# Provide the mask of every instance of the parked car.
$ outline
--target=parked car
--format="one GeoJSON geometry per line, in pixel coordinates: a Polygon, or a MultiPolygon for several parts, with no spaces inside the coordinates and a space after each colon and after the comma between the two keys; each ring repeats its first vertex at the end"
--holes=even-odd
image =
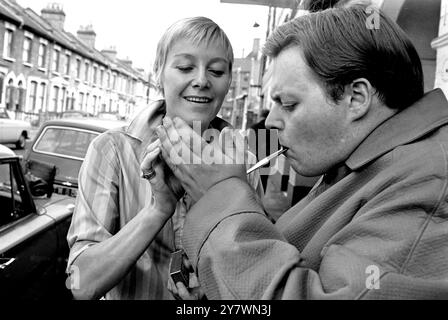
{"type": "Polygon", "coordinates": [[[106,130],[117,127],[126,125],[126,122],[116,121],[111,121],[87,118],[81,119],[68,119],[50,120],[44,123],[38,131],[32,144],[28,147],[24,157],[26,167],[29,168],[36,165],[36,163],[45,163],[55,165],[56,171],[54,182],[54,192],[61,194],[67,194],[76,197],[78,184],[78,173],[87,151],[89,145],[93,139],[106,130]]]}
{"type": "Polygon", "coordinates": [[[24,121],[11,119],[5,108],[0,108],[0,143],[5,144],[14,143],[19,150],[25,148],[26,142],[29,137],[31,127],[30,123],[24,121]]]}
{"type": "Polygon", "coordinates": [[[93,114],[89,113],[85,111],[77,110],[69,110],[63,112],[61,117],[64,118],[82,118],[93,117],[93,114]]]}
{"type": "Polygon", "coordinates": [[[121,120],[123,119],[118,113],[114,112],[98,112],[97,117],[97,118],[107,120],[121,120]]]}
{"type": "MultiPolygon", "coordinates": [[[[42,189],[42,184],[50,182],[37,179],[37,184],[31,184],[22,170],[21,157],[17,156],[13,151],[5,146],[0,145],[0,285],[0,301],[15,299],[46,299],[50,300],[72,299],[72,295],[66,284],[66,276],[65,272],[69,250],[66,240],[66,235],[69,227],[74,206],[74,198],[56,194],[51,194],[51,185],[47,185],[46,189],[42,189]],[[33,193],[39,195],[33,197],[33,193]]],[[[51,169],[51,165],[46,167],[51,169]]]]}

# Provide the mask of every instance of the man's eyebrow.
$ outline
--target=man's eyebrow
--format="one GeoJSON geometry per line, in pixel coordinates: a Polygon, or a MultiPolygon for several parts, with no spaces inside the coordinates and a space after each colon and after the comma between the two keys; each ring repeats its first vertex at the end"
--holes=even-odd
{"type": "Polygon", "coordinates": [[[280,102],[281,101],[280,96],[280,92],[279,94],[278,90],[272,90],[270,94],[271,101],[272,100],[276,102],[280,102]]]}

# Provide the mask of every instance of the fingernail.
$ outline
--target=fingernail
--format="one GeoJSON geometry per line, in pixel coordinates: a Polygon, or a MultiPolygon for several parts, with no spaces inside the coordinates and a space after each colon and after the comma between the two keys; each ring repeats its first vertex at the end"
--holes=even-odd
{"type": "Polygon", "coordinates": [[[147,149],[151,149],[156,146],[160,144],[160,142],[161,144],[160,139],[156,139],[156,140],[149,144],[147,148],[147,149]]]}
{"type": "Polygon", "coordinates": [[[159,152],[160,152],[160,148],[158,147],[156,148],[152,151],[148,154],[150,155],[154,155],[159,152]]]}
{"type": "Polygon", "coordinates": [[[161,135],[162,137],[164,133],[164,129],[162,125],[158,126],[156,128],[156,133],[160,139],[161,135]]]}

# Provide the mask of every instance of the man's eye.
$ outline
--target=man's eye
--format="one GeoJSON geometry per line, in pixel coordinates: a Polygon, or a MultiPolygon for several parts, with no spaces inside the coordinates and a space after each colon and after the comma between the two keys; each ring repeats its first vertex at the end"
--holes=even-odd
{"type": "Polygon", "coordinates": [[[292,103],[288,104],[282,104],[282,108],[287,111],[293,111],[295,108],[297,104],[295,103],[292,103]]]}

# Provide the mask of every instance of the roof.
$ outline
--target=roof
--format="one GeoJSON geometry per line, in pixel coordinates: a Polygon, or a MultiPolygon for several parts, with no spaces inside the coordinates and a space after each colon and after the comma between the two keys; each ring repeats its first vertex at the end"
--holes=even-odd
{"type": "Polygon", "coordinates": [[[0,144],[0,158],[5,158],[16,157],[17,155],[9,148],[5,146],[0,144]]]}
{"type": "Polygon", "coordinates": [[[47,121],[43,124],[41,128],[49,126],[65,126],[101,132],[111,129],[124,126],[128,125],[125,121],[106,120],[100,119],[72,118],[63,119],[51,120],[47,121]]]}
{"type": "Polygon", "coordinates": [[[13,0],[0,0],[0,14],[8,18],[24,28],[31,30],[38,35],[51,41],[55,41],[57,45],[65,48],[77,53],[82,56],[90,59],[101,65],[103,65],[128,76],[135,79],[139,79],[145,82],[149,81],[141,72],[126,64],[118,60],[112,60],[108,57],[96,49],[87,45],[75,36],[67,31],[55,28],[45,19],[31,9],[21,7],[18,3],[13,0]]]}
{"type": "Polygon", "coordinates": [[[234,61],[233,70],[235,71],[238,69],[236,68],[241,68],[241,72],[250,72],[252,64],[251,59],[249,58],[235,58],[234,61]]]}

